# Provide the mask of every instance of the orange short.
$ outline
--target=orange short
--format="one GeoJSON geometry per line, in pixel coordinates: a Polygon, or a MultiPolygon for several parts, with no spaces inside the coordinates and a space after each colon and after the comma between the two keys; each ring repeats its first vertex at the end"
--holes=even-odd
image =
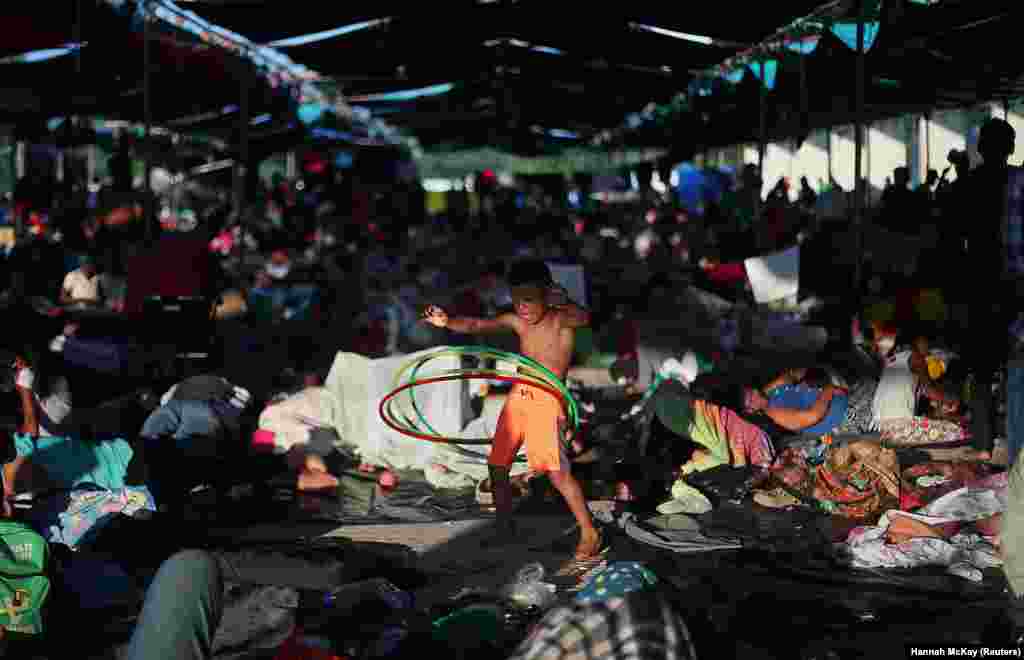
{"type": "Polygon", "coordinates": [[[566,422],[561,402],[545,390],[522,384],[516,384],[511,389],[498,421],[489,460],[490,466],[509,467],[525,441],[528,462],[531,470],[549,472],[560,472],[569,470],[569,463],[562,438],[566,422]]]}

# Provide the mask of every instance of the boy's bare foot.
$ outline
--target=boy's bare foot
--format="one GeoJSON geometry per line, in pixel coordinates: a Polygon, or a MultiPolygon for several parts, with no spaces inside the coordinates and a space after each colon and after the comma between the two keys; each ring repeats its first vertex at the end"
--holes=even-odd
{"type": "Polygon", "coordinates": [[[331,490],[337,488],[340,483],[338,479],[329,473],[316,470],[304,470],[298,474],[298,490],[307,492],[312,491],[322,491],[331,490]]]}
{"type": "Polygon", "coordinates": [[[587,530],[585,529],[581,531],[581,537],[574,556],[575,560],[585,560],[597,557],[603,551],[603,538],[600,532],[593,528],[587,530]]]}

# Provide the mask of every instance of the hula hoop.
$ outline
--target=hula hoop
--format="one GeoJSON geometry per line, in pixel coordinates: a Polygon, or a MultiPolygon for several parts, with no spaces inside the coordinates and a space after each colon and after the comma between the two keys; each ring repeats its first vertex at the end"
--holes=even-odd
{"type": "MultiPolygon", "coordinates": [[[[444,376],[448,380],[454,380],[461,376],[464,379],[495,379],[502,380],[511,374],[507,372],[492,370],[457,368],[443,371],[432,374],[431,378],[444,376]]],[[[545,381],[533,376],[524,374],[517,374],[523,383],[540,387],[550,392],[554,389],[545,381]]],[[[415,412],[428,431],[438,438],[443,437],[424,418],[412,393],[410,396],[415,412]]],[[[402,419],[408,428],[419,431],[419,424],[403,415],[402,419]]],[[[389,396],[385,410],[392,419],[396,417],[392,412],[391,407],[394,402],[393,398],[389,396]]],[[[553,394],[564,410],[566,410],[566,406],[560,391],[553,394]]],[[[409,382],[418,385],[427,384],[432,381],[426,378],[409,382]]],[[[409,389],[411,394],[415,388],[402,386],[397,390],[409,389]]]]}
{"type": "Polygon", "coordinates": [[[480,346],[448,348],[432,352],[414,359],[402,366],[396,374],[391,392],[383,398],[378,408],[379,415],[389,427],[410,437],[447,444],[489,444],[491,439],[464,439],[446,438],[436,431],[425,418],[419,406],[414,393],[416,386],[451,380],[488,379],[516,383],[540,388],[555,397],[561,404],[574,435],[579,428],[579,416],[576,401],[561,379],[541,364],[525,356],[480,346]],[[501,371],[477,369],[451,369],[424,379],[417,379],[416,375],[425,364],[435,359],[453,355],[461,357],[472,356],[480,360],[489,358],[516,363],[518,367],[516,375],[501,371]],[[405,390],[409,390],[410,403],[419,423],[404,416],[397,420],[391,409],[395,397],[405,390]],[[407,382],[402,383],[404,375],[411,371],[407,382]]]}
{"type": "MultiPolygon", "coordinates": [[[[557,388],[569,404],[567,416],[574,430],[578,428],[579,418],[576,402],[562,381],[545,367],[533,360],[524,356],[484,347],[471,346],[445,349],[439,350],[411,361],[402,367],[396,374],[392,387],[398,387],[405,372],[413,369],[409,380],[415,380],[415,376],[425,363],[437,358],[448,355],[473,355],[478,358],[492,358],[519,363],[519,372],[547,383],[557,388]]],[[[410,389],[410,401],[421,423],[433,432],[438,435],[421,413],[414,392],[410,389]]]]}
{"type": "MultiPolygon", "coordinates": [[[[480,346],[445,348],[409,362],[397,373],[393,386],[398,385],[404,372],[411,368],[414,370],[409,380],[415,380],[415,375],[426,362],[447,355],[473,355],[478,358],[494,358],[518,363],[521,375],[533,377],[558,389],[563,396],[568,419],[574,431],[578,429],[579,417],[577,405],[570,391],[556,375],[539,363],[525,356],[480,346]]],[[[423,416],[415,399],[414,391],[410,389],[410,400],[421,423],[438,436],[440,435],[434,430],[423,416]]]]}
{"type": "Polygon", "coordinates": [[[492,443],[492,438],[446,438],[435,433],[431,434],[424,433],[414,428],[404,427],[391,418],[390,403],[405,390],[432,383],[456,380],[467,380],[476,379],[499,380],[516,384],[524,384],[541,389],[555,398],[564,405],[564,401],[560,392],[546,384],[524,377],[505,374],[498,372],[485,372],[457,370],[461,373],[454,373],[426,378],[406,383],[388,394],[381,401],[378,408],[378,412],[384,423],[394,430],[418,439],[447,444],[485,445],[492,443]]]}
{"type": "MultiPolygon", "coordinates": [[[[567,418],[573,423],[573,429],[578,427],[576,406],[571,394],[551,372],[539,365],[543,372],[533,368],[530,364],[531,360],[525,357],[485,348],[467,347],[465,348],[447,349],[435,352],[412,361],[399,370],[393,383],[393,388],[398,386],[404,373],[411,367],[410,381],[415,381],[419,371],[426,363],[438,358],[451,355],[463,356],[472,355],[480,360],[491,358],[501,359],[520,358],[522,363],[519,368],[519,374],[556,386],[567,400],[572,402],[566,409],[567,418]]],[[[425,418],[415,398],[415,388],[409,388],[410,403],[420,422],[432,433],[441,436],[425,418]]]]}

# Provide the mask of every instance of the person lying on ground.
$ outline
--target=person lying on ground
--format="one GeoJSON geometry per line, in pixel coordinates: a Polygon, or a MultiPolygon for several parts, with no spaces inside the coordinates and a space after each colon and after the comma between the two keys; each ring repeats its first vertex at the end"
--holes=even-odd
{"type": "Polygon", "coordinates": [[[763,413],[775,423],[783,428],[796,433],[819,436],[831,433],[846,420],[849,401],[847,392],[829,383],[813,386],[804,382],[808,374],[808,369],[792,369],[771,380],[764,388],[746,388],[744,405],[747,411],[763,413]]]}
{"type": "Polygon", "coordinates": [[[199,479],[220,477],[210,472],[205,472],[204,467],[213,470],[214,466],[224,459],[232,446],[241,447],[240,430],[241,417],[251,398],[249,392],[217,376],[199,375],[185,380],[171,388],[162,398],[161,405],[152,412],[146,420],[139,435],[139,439],[152,466],[150,472],[158,501],[168,502],[181,495],[199,479]]]}
{"type": "MultiPolygon", "coordinates": [[[[307,383],[302,389],[271,401],[259,416],[258,429],[253,438],[254,448],[282,456],[288,469],[297,476],[297,489],[301,491],[329,491],[337,488],[340,482],[327,465],[342,444],[334,425],[341,412],[340,403],[331,391],[318,385],[307,383]]],[[[360,471],[371,472],[371,466],[363,465],[360,471]]]]}
{"type": "MultiPolygon", "coordinates": [[[[566,502],[576,519],[582,534],[575,555],[577,559],[589,559],[604,551],[604,542],[590,515],[581,486],[571,472],[564,439],[567,428],[561,404],[549,395],[524,384],[515,384],[510,392],[499,419],[488,463],[498,518],[498,540],[510,540],[515,532],[512,520],[513,494],[509,476],[510,467],[524,441],[531,470],[545,473],[566,502]]],[[[538,260],[525,260],[511,265],[508,275],[515,311],[492,318],[450,318],[443,309],[432,305],[425,310],[424,321],[465,335],[513,330],[520,338],[520,351],[527,357],[537,361],[561,379],[565,379],[573,353],[575,329],[589,325],[590,313],[570,301],[565,291],[556,285],[546,263],[538,260]]]]}

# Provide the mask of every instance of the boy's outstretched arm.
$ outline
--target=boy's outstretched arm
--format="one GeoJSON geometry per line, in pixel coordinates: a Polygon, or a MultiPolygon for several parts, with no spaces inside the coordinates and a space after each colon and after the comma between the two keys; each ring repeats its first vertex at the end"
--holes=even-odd
{"type": "Polygon", "coordinates": [[[423,321],[440,328],[446,328],[461,334],[479,334],[497,332],[508,330],[518,331],[519,319],[513,314],[507,313],[491,319],[467,317],[460,317],[450,318],[446,312],[439,307],[432,305],[427,307],[424,313],[423,321]]]}

